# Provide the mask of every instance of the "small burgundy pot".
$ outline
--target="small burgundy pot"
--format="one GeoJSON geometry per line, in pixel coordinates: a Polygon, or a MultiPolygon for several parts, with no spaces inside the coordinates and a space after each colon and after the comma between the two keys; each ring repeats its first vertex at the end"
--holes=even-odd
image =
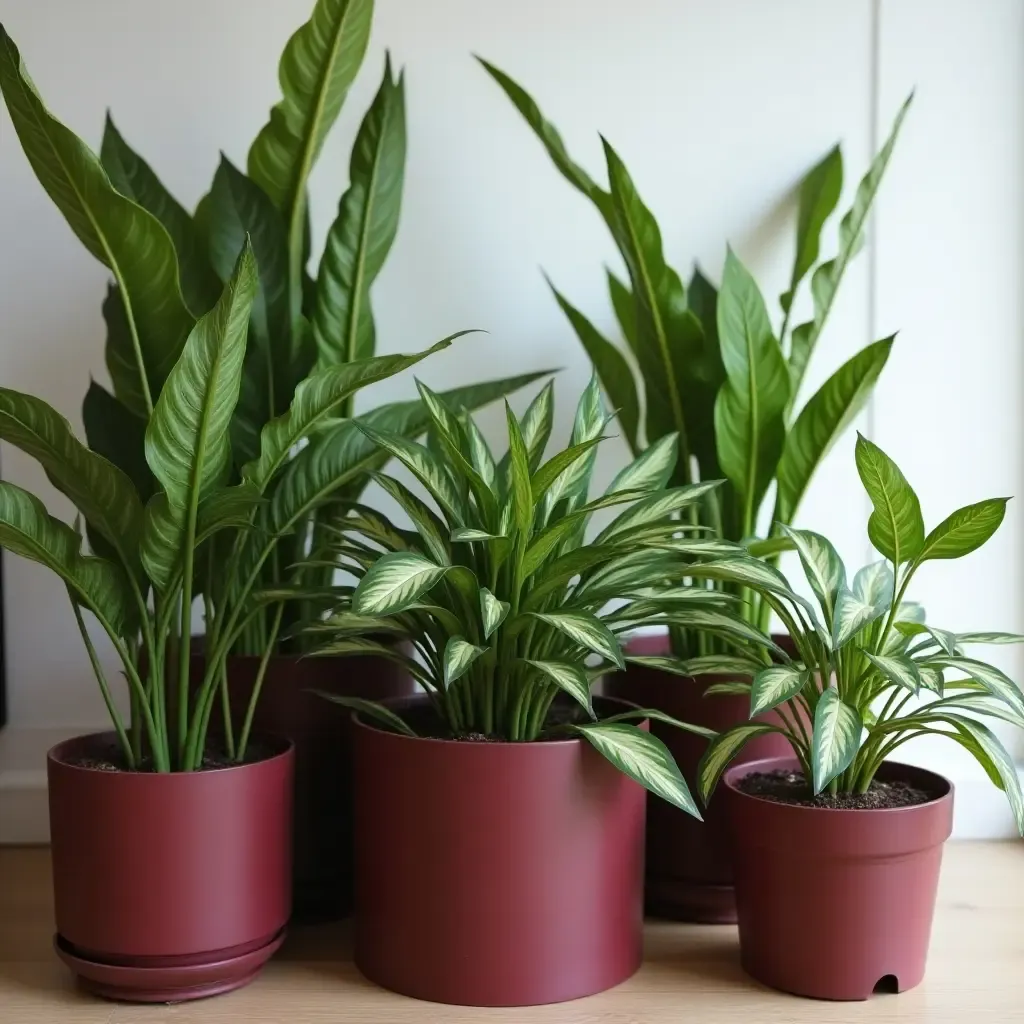
{"type": "Polygon", "coordinates": [[[120,758],[114,733],[102,733],[73,739],[53,747],[47,759],[57,953],[89,990],[106,997],[136,1002],[175,1002],[228,992],[251,981],[282,942],[290,908],[293,748],[286,740],[267,741],[272,754],[263,760],[237,767],[186,773],[151,773],[104,770],[80,764],[120,758]]]}
{"type": "MultiPolygon", "coordinates": [[[[624,981],[639,968],[642,950],[642,878],[645,790],[621,774],[583,739],[528,743],[468,742],[413,738],[383,731],[356,716],[354,729],[356,869],[355,963],[368,979],[401,994],[442,1003],[484,1006],[520,1006],[564,1001],[596,993],[624,981]]],[[[629,705],[598,698],[598,706],[611,714],[629,705]]],[[[425,697],[390,704],[395,711],[414,709],[425,697]]]]}
{"type": "MultiPolygon", "coordinates": [[[[705,923],[734,923],[736,919],[728,830],[719,799],[703,810],[703,823],[652,795],[648,801],[646,849],[646,909],[653,916],[681,921],[705,923]]],[[[653,668],[628,665],[626,670],[606,677],[603,691],[611,696],[665,712],[683,721],[722,732],[749,719],[750,699],[744,695],[703,695],[710,685],[744,677],[714,674],[689,679],[653,668]]],[[[700,736],[654,721],[651,732],[666,743],[694,793],[698,764],[707,744],[700,736]]],[[[750,741],[735,759],[739,762],[789,754],[790,748],[785,738],[774,733],[750,741]]],[[[638,636],[628,644],[627,655],[669,655],[669,637],[664,634],[638,636]]],[[[775,637],[776,643],[789,644],[788,637],[775,637]]],[[[777,721],[770,713],[762,719],[777,721]]]]}
{"type": "Polygon", "coordinates": [[[947,779],[920,768],[887,762],[878,773],[880,780],[901,780],[935,795],[928,803],[901,808],[833,810],[775,802],[743,793],[737,785],[747,773],[799,769],[792,758],[767,760],[731,767],[719,786],[734,838],[734,867],[742,966],[752,977],[774,988],[822,1000],[866,1000],[880,984],[901,992],[919,984],[924,974],[944,842],[952,830],[953,786],[947,779]]]}
{"type": "MultiPolygon", "coordinates": [[[[401,665],[379,656],[307,657],[276,655],[270,657],[254,717],[255,730],[287,736],[295,744],[293,919],[298,923],[324,922],[351,914],[353,903],[352,830],[351,711],[309,691],[316,689],[345,696],[379,700],[410,695],[415,691],[414,681],[401,665]]],[[[236,725],[243,720],[260,662],[259,656],[232,656],[227,663],[230,700],[236,725]]],[[[192,667],[201,674],[205,662],[200,656],[192,667]]]]}

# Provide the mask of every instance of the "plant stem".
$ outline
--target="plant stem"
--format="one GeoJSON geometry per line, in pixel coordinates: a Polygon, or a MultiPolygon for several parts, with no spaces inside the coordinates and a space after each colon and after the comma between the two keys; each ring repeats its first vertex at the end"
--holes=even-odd
{"type": "MultiPolygon", "coordinates": [[[[120,742],[129,770],[136,770],[136,752],[127,734],[120,714],[113,700],[103,669],[85,625],[79,604],[69,592],[75,618],[93,670],[100,687],[102,696],[120,742]]],[[[137,695],[132,692],[133,702],[139,701],[137,695]]],[[[141,714],[138,719],[138,726],[141,734],[141,714]]],[[[134,732],[135,724],[134,720],[132,724],[134,732]]]]}
{"type": "MultiPolygon", "coordinates": [[[[264,648],[246,713],[235,758],[237,762],[243,764],[249,739],[256,707],[262,687],[269,659],[274,650],[284,608],[283,603],[278,603],[268,642],[264,648]]],[[[224,670],[226,680],[226,666],[224,670]]]]}

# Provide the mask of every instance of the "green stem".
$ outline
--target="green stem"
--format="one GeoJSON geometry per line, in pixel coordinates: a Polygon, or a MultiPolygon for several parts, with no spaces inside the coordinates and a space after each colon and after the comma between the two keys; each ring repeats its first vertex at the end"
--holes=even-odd
{"type": "MultiPolygon", "coordinates": [[[[120,742],[129,770],[136,770],[136,752],[140,747],[134,748],[127,734],[120,714],[114,702],[105,674],[85,625],[79,604],[69,592],[77,624],[93,670],[100,687],[102,696],[120,742]]],[[[139,697],[132,692],[133,708],[139,697]]],[[[141,734],[141,714],[138,719],[138,726],[141,734]]],[[[133,733],[136,723],[132,721],[133,733]]]]}
{"type": "Polygon", "coordinates": [[[248,705],[239,741],[236,758],[238,763],[243,763],[246,752],[257,703],[259,698],[270,657],[276,645],[277,634],[279,629],[284,608],[283,602],[277,605],[275,616],[268,641],[263,651],[260,663],[248,705]]]}

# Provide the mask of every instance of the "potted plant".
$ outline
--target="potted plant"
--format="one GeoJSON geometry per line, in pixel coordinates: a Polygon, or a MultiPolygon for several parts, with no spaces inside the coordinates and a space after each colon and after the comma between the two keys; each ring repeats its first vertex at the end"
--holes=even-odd
{"type": "MultiPolygon", "coordinates": [[[[910,101],[901,108],[890,134],[858,186],[852,205],[839,224],[837,253],[829,260],[822,257],[822,231],[837,208],[843,185],[843,157],[837,144],[800,182],[794,259],[776,327],[756,283],[735,253],[729,249],[718,289],[695,265],[687,285],[666,259],[659,228],[617,151],[604,139],[608,186],[601,185],[571,159],[557,131],[530,96],[504,72],[483,60],[482,64],[532,128],[563,177],[592,202],[607,225],[627,271],[628,283],[607,271],[609,294],[626,345],[617,347],[552,285],[552,291],[596,369],[634,456],[672,431],[681,445],[672,484],[725,477],[726,482],[698,506],[700,521],[774,563],[788,543],[776,526],[770,538],[755,540],[769,490],[774,494],[773,524],[792,524],[815,469],[863,407],[890,353],[892,336],[873,343],[848,360],[800,407],[797,402],[808,366],[827,323],[847,268],[863,244],[865,227],[910,101]],[[814,313],[803,323],[796,322],[798,292],[809,277],[814,313]]],[[[635,638],[628,648],[626,670],[608,679],[606,691],[720,730],[745,719],[745,702],[729,684],[751,678],[752,661],[723,639],[681,629],[635,638]],[[691,678],[685,681],[668,674],[658,659],[671,648],[691,678]]],[[[648,819],[647,906],[660,916],[708,922],[735,921],[727,838],[722,816],[709,806],[703,827],[664,804],[652,800],[648,819]]],[[[686,777],[692,782],[706,741],[695,735],[674,734],[656,723],[651,726],[670,746],[686,777]]],[[[764,631],[770,626],[770,606],[755,595],[743,613],[764,631]]],[[[783,751],[772,734],[757,738],[741,756],[756,758],[783,751]]]]}
{"type": "MultiPolygon", "coordinates": [[[[314,272],[310,273],[307,179],[363,60],[372,21],[373,0],[317,0],[311,18],[290,40],[281,59],[282,98],[250,149],[247,173],[222,156],[209,191],[193,216],[170,194],[148,163],[125,140],[108,114],[97,166],[78,176],[64,171],[44,135],[32,134],[31,107],[26,107],[13,44],[8,41],[4,92],[31,164],[87,248],[110,268],[113,278],[102,307],[107,327],[106,358],[114,393],[92,380],[81,412],[88,445],[130,476],[144,502],[157,486],[145,457],[144,439],[161,387],[195,319],[212,309],[248,233],[260,269],[237,405],[228,423],[232,459],[226,482],[241,484],[243,467],[258,458],[263,429],[288,409],[302,382],[314,373],[374,356],[375,334],[369,292],[397,234],[406,149],[404,82],[386,62],[382,82],[354,141],[348,184],[314,272]]],[[[262,603],[247,620],[224,664],[213,728],[231,733],[230,717],[243,721],[252,691],[261,690],[253,725],[285,734],[295,742],[294,906],[299,919],[335,917],[351,906],[348,719],[309,699],[308,684],[368,698],[413,692],[410,677],[392,662],[371,656],[356,662],[301,660],[302,638],[293,631],[292,607],[262,603]]],[[[309,538],[325,528],[316,491],[324,487],[356,499],[365,485],[367,468],[380,463],[368,442],[346,422],[355,412],[353,394],[332,409],[330,426],[316,431],[307,448],[288,454],[264,492],[268,500],[279,487],[295,496],[303,487],[309,502],[260,567],[255,587],[266,591],[287,581],[309,538]]],[[[237,601],[243,580],[228,576],[233,547],[221,537],[207,545],[200,569],[208,632],[217,601],[237,601]]],[[[371,411],[372,421],[412,437],[423,431],[428,420],[419,402],[399,402],[371,411]]],[[[451,402],[476,408],[539,376],[531,374],[451,392],[451,402]]],[[[193,687],[201,687],[206,668],[205,639],[198,636],[190,646],[193,687]]],[[[83,145],[50,118],[46,132],[74,151],[83,145]]]]}
{"type": "Polygon", "coordinates": [[[428,493],[432,505],[394,478],[377,477],[415,525],[405,530],[364,505],[349,505],[327,562],[352,573],[358,583],[339,587],[336,613],[311,627],[328,654],[378,653],[401,660],[427,691],[423,697],[380,705],[333,695],[333,700],[355,709],[356,963],[368,978],[398,992],[433,1001],[478,1005],[522,1005],[567,1000],[605,989],[630,976],[640,964],[644,787],[687,813],[697,814],[688,789],[665,745],[646,730],[649,718],[708,736],[707,731],[618,700],[592,697],[592,682],[610,667],[624,664],[619,637],[641,625],[684,625],[773,647],[772,642],[733,613],[726,595],[683,581],[702,560],[743,551],[676,517],[717,486],[711,482],[664,488],[678,456],[675,437],[665,436],[620,472],[600,498],[587,497],[596,448],[608,423],[595,377],[579,401],[569,448],[543,460],[553,418],[552,387],[544,387],[520,420],[507,408],[509,451],[497,461],[474,423],[420,384],[432,421],[429,447],[361,424],[367,436],[404,465],[428,493]],[[416,661],[364,637],[367,632],[388,632],[415,644],[416,661]],[[584,536],[594,512],[620,509],[589,543],[584,536]]]}
{"type": "MultiPolygon", "coordinates": [[[[259,610],[260,572],[317,508],[381,460],[350,422],[335,419],[354,392],[418,362],[425,354],[359,358],[341,365],[315,368],[296,386],[287,408],[261,428],[258,452],[238,470],[233,423],[243,384],[252,312],[260,300],[261,272],[246,235],[233,271],[213,308],[195,320],[181,295],[176,250],[157,217],[113,187],[97,156],[48,112],[27,75],[14,42],[0,29],[0,86],[24,149],[39,179],[80,238],[115,273],[128,341],[110,365],[123,395],[145,398],[142,453],[126,444],[120,450],[126,470],[77,440],[67,422],[43,400],[0,388],[0,437],[39,460],[52,483],[76,505],[92,552],[84,555],[79,531],[48,515],[39,500],[11,483],[0,484],[0,544],[57,572],[66,586],[115,731],[58,745],[48,759],[58,952],[87,983],[103,994],[141,1000],[187,999],[246,983],[279,944],[288,915],[293,751],[287,740],[260,737],[254,721],[262,680],[257,675],[240,709],[226,700],[225,664],[248,624],[259,610]],[[85,611],[95,618],[120,661],[130,695],[130,715],[123,718],[85,623],[85,611]],[[200,680],[190,680],[193,603],[201,598],[207,611],[206,656],[200,680]],[[336,445],[322,449],[320,432],[328,425],[336,445]],[[219,706],[224,724],[214,727],[214,707],[219,706]]],[[[421,413],[409,402],[369,416],[407,428],[421,413]]],[[[110,428],[105,439],[110,446],[130,440],[110,428]]]]}
{"type": "Polygon", "coordinates": [[[867,999],[881,980],[901,991],[917,985],[923,977],[943,845],[952,826],[953,785],[938,774],[891,760],[896,749],[920,736],[945,735],[970,751],[1009,799],[1018,828],[1024,833],[1024,802],[1014,762],[984,718],[1024,726],[1024,694],[1001,670],[964,653],[974,644],[1020,642],[1024,636],[994,632],[957,634],[925,624],[920,608],[904,601],[913,577],[926,561],[959,558],[981,547],[1002,523],[1007,499],[992,499],[958,509],[927,534],[918,498],[894,462],[870,441],[857,438],[856,466],[873,506],[867,533],[884,560],[861,569],[850,583],[836,549],[821,534],[788,529],[820,609],[820,618],[791,593],[781,574],[770,598],[787,612],[797,655],[757,672],[750,685],[751,716],[773,708],[781,713],[778,723],[747,722],[712,740],[699,769],[700,793],[707,799],[724,770],[723,799],[734,837],[734,866],[742,961],[750,975],[776,988],[820,999],[867,999]],[[791,755],[725,767],[744,743],[771,730],[791,745],[791,755]]]}

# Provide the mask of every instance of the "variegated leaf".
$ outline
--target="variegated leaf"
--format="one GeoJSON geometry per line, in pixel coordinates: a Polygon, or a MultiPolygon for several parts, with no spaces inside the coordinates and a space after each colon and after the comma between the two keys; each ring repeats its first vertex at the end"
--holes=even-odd
{"type": "Polygon", "coordinates": [[[827,623],[831,623],[838,594],[847,584],[845,567],[837,551],[828,539],[821,535],[810,531],[796,530],[784,525],[781,529],[793,542],[800,557],[805,575],[821,607],[827,623]]]}
{"type": "Polygon", "coordinates": [[[621,669],[626,668],[619,642],[611,631],[595,616],[581,612],[564,612],[550,613],[532,612],[531,616],[558,630],[575,643],[601,656],[621,669]]]}
{"type": "Polygon", "coordinates": [[[762,668],[754,677],[751,686],[751,694],[750,717],[753,718],[786,702],[797,696],[811,680],[811,671],[798,665],[779,665],[762,668]]]}
{"type": "Polygon", "coordinates": [[[990,693],[1004,702],[1020,715],[1024,716],[1024,695],[1016,683],[995,666],[969,658],[942,655],[929,658],[925,665],[936,668],[947,668],[959,671],[984,687],[990,693]]]}
{"type": "Polygon", "coordinates": [[[709,745],[700,760],[697,771],[697,788],[703,802],[707,806],[721,776],[735,756],[748,741],[756,737],[782,731],[777,726],[756,722],[751,722],[738,725],[718,735],[709,745]]]}
{"type": "Polygon", "coordinates": [[[838,650],[855,637],[861,629],[883,616],[889,607],[880,601],[875,603],[864,600],[848,588],[842,588],[838,594],[833,618],[832,633],[833,647],[838,650]]]}
{"type": "Polygon", "coordinates": [[[388,615],[404,610],[435,585],[445,574],[449,567],[442,567],[413,552],[392,552],[384,555],[377,559],[360,582],[353,596],[353,608],[359,615],[388,615]]]}
{"type": "Polygon", "coordinates": [[[849,766],[859,750],[863,726],[861,718],[857,711],[843,701],[835,688],[829,686],[819,699],[815,714],[811,755],[814,793],[818,794],[837,776],[849,766]]]}
{"type": "Polygon", "coordinates": [[[443,655],[443,675],[446,688],[464,675],[474,661],[482,655],[486,649],[472,644],[460,636],[453,636],[448,639],[443,655]]]}
{"type": "Polygon", "coordinates": [[[861,652],[881,674],[893,684],[905,688],[917,696],[922,682],[921,675],[917,665],[911,658],[896,656],[879,656],[863,650],[861,652]]]}
{"type": "Polygon", "coordinates": [[[499,600],[488,588],[480,588],[480,600],[481,614],[484,631],[484,638],[488,639],[501,624],[507,616],[509,609],[509,603],[499,600]]]}
{"type": "Polygon", "coordinates": [[[631,463],[618,473],[605,493],[612,493],[625,490],[659,491],[666,486],[676,465],[678,453],[678,436],[674,431],[656,440],[631,463]]]}
{"type": "Polygon", "coordinates": [[[585,671],[578,666],[565,663],[530,659],[524,659],[525,664],[530,665],[550,681],[572,697],[583,706],[591,717],[595,717],[592,700],[590,681],[585,671]]]}

